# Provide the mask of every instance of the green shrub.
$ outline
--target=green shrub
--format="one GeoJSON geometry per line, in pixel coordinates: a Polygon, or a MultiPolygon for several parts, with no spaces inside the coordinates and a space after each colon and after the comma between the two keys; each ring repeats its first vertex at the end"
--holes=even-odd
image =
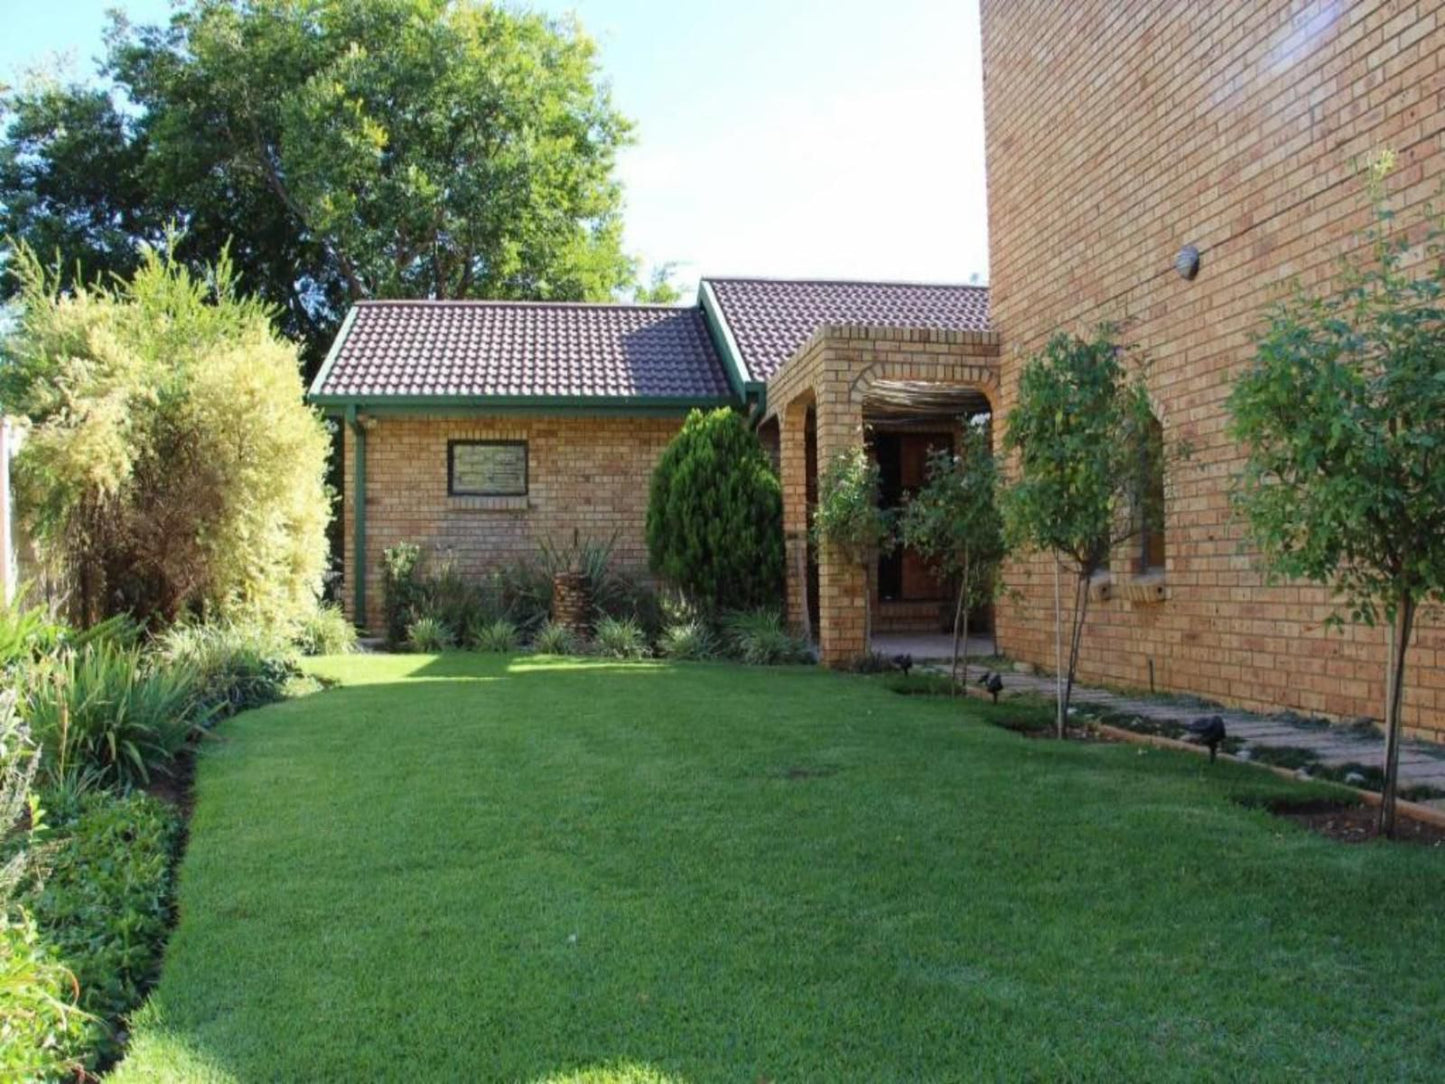
{"type": "Polygon", "coordinates": [[[173,667],[193,668],[196,676],[202,724],[208,726],[237,712],[284,699],[288,684],[301,673],[296,649],[284,637],[257,623],[221,622],[207,624],[189,623],[171,626],[155,643],[159,659],[173,667]]]}
{"type": "Polygon", "coordinates": [[[711,658],[717,653],[717,642],[711,631],[701,619],[693,619],[669,625],[664,629],[658,643],[658,654],[677,660],[701,660],[711,658]]]}
{"type": "Polygon", "coordinates": [[[648,646],[645,632],[634,618],[619,619],[605,616],[598,622],[594,631],[593,646],[598,654],[609,657],[623,659],[638,659],[648,656],[648,646]]]}
{"type": "Polygon", "coordinates": [[[776,603],[781,595],[783,576],[782,491],[766,452],[742,416],[726,408],[710,412],[693,411],[661,456],[651,481],[646,527],[650,566],[655,573],[716,613],[727,607],[748,608],[776,603]]]}
{"type": "Polygon", "coordinates": [[[395,648],[407,643],[409,626],[421,615],[420,606],[422,599],[421,566],[422,552],[417,544],[402,542],[384,549],[382,560],[383,609],[386,641],[389,647],[395,648]]]}
{"type": "Polygon", "coordinates": [[[811,650],[805,642],[789,634],[779,611],[763,608],[730,614],[724,620],[725,636],[729,653],[740,661],[755,665],[776,665],[811,661],[811,650]]]}
{"type": "Polygon", "coordinates": [[[22,607],[12,604],[0,607],[0,668],[8,668],[14,665],[29,662],[55,650],[63,640],[67,630],[64,624],[53,619],[44,606],[22,607]]]}
{"type": "Polygon", "coordinates": [[[0,396],[9,411],[26,416],[32,427],[14,462],[16,509],[53,575],[69,588],[75,614],[84,624],[119,611],[171,620],[188,611],[289,623],[314,608],[322,583],[332,499],[324,483],[330,440],[321,417],[305,404],[296,348],[276,333],[267,304],[241,296],[227,260],[198,275],[159,250],[145,250],[132,277],[61,290],[60,277],[22,246],[6,261],[24,296],[3,346],[0,396]]]}
{"type": "Polygon", "coordinates": [[[51,822],[45,832],[48,869],[43,883],[23,898],[45,943],[52,947],[79,984],[79,1007],[108,1025],[108,1035],[101,1039],[103,1057],[119,1052],[113,1037],[122,1017],[137,1006],[157,976],[171,915],[172,874],[180,840],[179,819],[169,807],[139,792],[123,796],[101,791],[51,810],[51,822]]]}
{"type": "Polygon", "coordinates": [[[165,771],[197,727],[208,723],[208,709],[200,701],[201,678],[195,666],[185,662],[150,666],[138,648],[118,647],[103,641],[63,653],[24,672],[24,713],[44,751],[42,774],[52,783],[82,777],[98,785],[127,787],[147,783],[155,771],[165,771]]]}
{"type": "Polygon", "coordinates": [[[438,653],[455,646],[455,635],[451,629],[437,618],[429,617],[419,617],[410,624],[406,631],[406,641],[413,651],[425,653],[438,653]]]}
{"type": "Polygon", "coordinates": [[[347,654],[356,650],[357,636],[355,627],[339,607],[330,604],[319,606],[315,612],[302,619],[295,635],[296,645],[303,655],[312,656],[347,654]]]}
{"type": "Polygon", "coordinates": [[[33,888],[42,869],[35,859],[34,837],[45,829],[31,789],[39,764],[39,754],[23,721],[16,715],[14,691],[0,694],[0,1081],[79,1079],[83,1055],[91,1040],[91,1019],[79,1009],[74,979],[40,938],[32,918],[16,896],[33,888]]]}
{"type": "Polygon", "coordinates": [[[75,980],[40,937],[33,920],[24,912],[0,907],[0,1081],[57,1081],[82,1079],[87,1055],[95,1040],[95,1021],[78,1008],[75,980]]]}
{"type": "Polygon", "coordinates": [[[564,625],[549,621],[541,627],[533,638],[532,647],[537,653],[555,655],[571,655],[576,653],[578,646],[577,639],[571,629],[564,625]]]}
{"type": "Polygon", "coordinates": [[[469,646],[481,652],[509,653],[517,650],[520,640],[518,629],[511,621],[502,618],[490,622],[475,630],[475,635],[469,640],[469,646]]]}

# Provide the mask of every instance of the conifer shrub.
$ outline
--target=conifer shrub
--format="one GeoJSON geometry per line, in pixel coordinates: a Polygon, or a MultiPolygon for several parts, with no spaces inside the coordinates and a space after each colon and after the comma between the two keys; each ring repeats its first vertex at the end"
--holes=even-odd
{"type": "Polygon", "coordinates": [[[726,408],[708,412],[694,410],[665,450],[652,476],[646,530],[651,571],[711,613],[777,604],[781,596],[784,565],[781,486],[765,451],[741,415],[726,408]]]}

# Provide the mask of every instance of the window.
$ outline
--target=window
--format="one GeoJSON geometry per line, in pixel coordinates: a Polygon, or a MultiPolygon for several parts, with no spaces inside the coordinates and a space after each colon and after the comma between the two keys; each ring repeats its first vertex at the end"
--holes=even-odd
{"type": "Polygon", "coordinates": [[[526,441],[457,441],[448,442],[448,494],[452,496],[525,496],[528,492],[528,446],[526,441]]]}
{"type": "Polygon", "coordinates": [[[1164,452],[1162,424],[1152,415],[1145,432],[1141,454],[1143,458],[1139,498],[1136,503],[1135,513],[1139,522],[1139,536],[1138,573],[1163,573],[1166,561],[1164,452]]]}

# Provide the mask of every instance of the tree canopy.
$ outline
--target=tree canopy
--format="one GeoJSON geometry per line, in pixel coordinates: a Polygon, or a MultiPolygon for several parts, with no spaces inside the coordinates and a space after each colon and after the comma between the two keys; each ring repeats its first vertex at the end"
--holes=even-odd
{"type": "Polygon", "coordinates": [[[185,230],[179,256],[195,268],[216,259],[226,245],[241,283],[280,310],[285,330],[319,361],[347,304],[366,296],[604,300],[633,283],[634,266],[621,247],[621,193],[613,167],[630,131],[599,75],[594,44],[575,22],[469,0],[191,0],[164,25],[133,26],[116,14],[108,35],[104,70],[116,92],[50,80],[34,81],[4,97],[6,128],[0,151],[0,233],[25,241],[65,276],[134,271],[136,241],[158,242],[169,223],[185,230]]]}
{"type": "Polygon", "coordinates": [[[1392,832],[1406,657],[1418,608],[1428,601],[1445,601],[1445,244],[1438,229],[1414,247],[1408,231],[1397,226],[1382,187],[1391,164],[1387,155],[1374,165],[1369,181],[1376,212],[1374,224],[1327,293],[1298,290],[1273,310],[1257,343],[1253,363],[1238,381],[1230,397],[1230,434],[1244,445],[1248,457],[1234,497],[1249,523],[1250,535],[1270,573],[1331,585],[1352,621],[1372,626],[1383,619],[1390,631],[1385,710],[1387,744],[1381,831],[1392,832]]]}

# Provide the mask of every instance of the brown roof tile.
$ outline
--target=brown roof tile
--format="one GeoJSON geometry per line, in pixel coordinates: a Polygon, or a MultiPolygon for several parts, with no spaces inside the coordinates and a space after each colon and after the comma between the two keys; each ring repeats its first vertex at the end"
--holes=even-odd
{"type": "Polygon", "coordinates": [[[561,397],[623,399],[647,398],[710,401],[733,395],[700,309],[636,305],[450,301],[377,301],[356,304],[351,325],[312,388],[312,396],[345,398],[438,397],[561,397]]]}
{"type": "Polygon", "coordinates": [[[988,291],[986,287],[905,283],[729,278],[704,278],[711,288],[752,380],[766,381],[825,323],[958,331],[989,331],[988,291]]]}

